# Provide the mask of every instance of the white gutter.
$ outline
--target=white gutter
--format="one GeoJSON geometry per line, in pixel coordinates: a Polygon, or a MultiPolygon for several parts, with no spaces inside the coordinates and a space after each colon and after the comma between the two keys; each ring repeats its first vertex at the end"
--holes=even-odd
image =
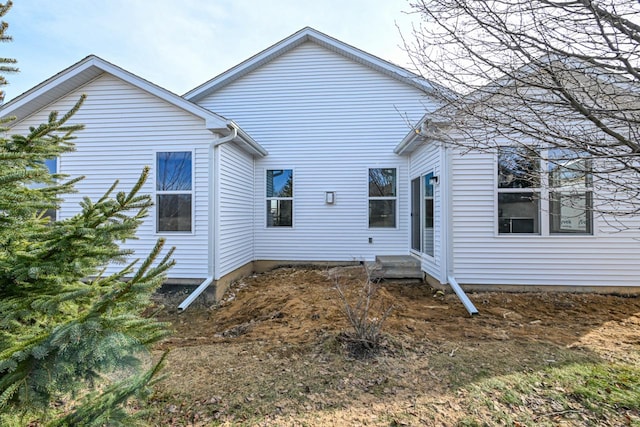
{"type": "Polygon", "coordinates": [[[238,133],[238,129],[236,125],[231,122],[228,122],[227,124],[231,132],[226,136],[225,137],[214,140],[211,146],[216,147],[225,143],[230,142],[237,137],[238,133]]]}
{"type": "Polygon", "coordinates": [[[215,162],[217,152],[216,148],[221,145],[231,141],[237,137],[238,133],[237,127],[229,122],[230,133],[227,136],[216,139],[209,145],[209,158],[210,170],[209,177],[210,179],[208,192],[210,203],[209,216],[208,218],[210,227],[208,239],[208,264],[209,276],[184,300],[179,304],[178,309],[180,312],[186,310],[192,302],[206,290],[210,284],[214,282],[216,262],[213,259],[215,252],[217,234],[217,217],[215,214],[218,205],[217,200],[218,192],[214,190],[217,183],[213,169],[215,162]]]}
{"type": "Polygon", "coordinates": [[[411,154],[417,147],[420,142],[427,140],[441,140],[447,136],[444,133],[451,123],[447,122],[435,122],[424,116],[416,125],[398,144],[394,149],[394,154],[403,155],[411,154]]]}
{"type": "Polygon", "coordinates": [[[227,126],[236,130],[238,138],[239,136],[240,141],[235,141],[242,143],[248,150],[252,155],[262,157],[266,156],[269,153],[248,134],[239,127],[236,123],[232,121],[228,121],[227,126]]]}

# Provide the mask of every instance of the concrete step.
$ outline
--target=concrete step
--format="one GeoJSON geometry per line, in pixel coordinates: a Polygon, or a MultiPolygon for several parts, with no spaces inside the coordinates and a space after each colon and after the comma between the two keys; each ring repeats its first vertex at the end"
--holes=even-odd
{"type": "Polygon", "coordinates": [[[371,272],[371,277],[376,280],[385,279],[423,279],[423,274],[420,267],[420,261],[411,256],[383,255],[381,256],[377,256],[375,263],[368,263],[368,267],[371,272]]]}
{"type": "Polygon", "coordinates": [[[418,268],[419,269],[411,268],[392,268],[390,269],[383,269],[381,272],[382,278],[387,279],[422,279],[423,275],[422,271],[418,268]]]}
{"type": "Polygon", "coordinates": [[[376,263],[380,264],[384,268],[393,268],[397,267],[410,268],[420,268],[420,261],[412,256],[406,255],[380,255],[376,257],[376,263]]]}

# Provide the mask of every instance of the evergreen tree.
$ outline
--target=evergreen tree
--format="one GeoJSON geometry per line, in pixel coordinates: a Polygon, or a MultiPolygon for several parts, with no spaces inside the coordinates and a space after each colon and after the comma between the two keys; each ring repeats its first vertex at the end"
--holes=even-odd
{"type": "MultiPolygon", "coordinates": [[[[46,123],[31,129],[27,135],[2,136],[0,142],[0,425],[24,425],[35,420],[53,425],[118,425],[128,418],[121,405],[130,397],[144,391],[157,371],[159,363],[143,370],[143,365],[150,365],[150,346],[166,335],[165,325],[143,315],[150,304],[150,297],[164,279],[166,271],[174,263],[170,260],[171,250],[162,260],[156,260],[164,246],[161,239],[140,266],[135,262],[124,265],[117,274],[105,275],[105,266],[110,263],[124,263],[130,252],[119,247],[118,243],[133,237],[151,205],[150,196],[138,194],[149,172],[146,168],[130,192],[116,192],[117,181],[98,201],[83,199],[80,213],[70,218],[52,222],[44,213],[47,209],[56,209],[65,193],[72,191],[74,182],[59,174],[50,175],[44,161],[73,150],[72,139],[82,126],[69,124],[69,120],[82,105],[82,97],[71,111],[61,116],[52,111],[46,123]]],[[[12,71],[12,60],[0,60],[3,72],[12,71]]],[[[3,120],[2,135],[10,134],[10,120],[3,120]]],[[[6,40],[7,23],[0,24],[0,40],[6,40]]],[[[0,6],[0,16],[4,15],[12,5],[8,3],[0,6]]]]}

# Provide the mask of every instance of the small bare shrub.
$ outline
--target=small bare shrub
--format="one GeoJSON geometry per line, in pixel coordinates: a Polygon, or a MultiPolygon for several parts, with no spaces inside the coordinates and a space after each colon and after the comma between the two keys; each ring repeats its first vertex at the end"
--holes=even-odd
{"type": "Polygon", "coordinates": [[[352,328],[352,331],[340,333],[339,339],[343,342],[351,356],[358,358],[365,358],[375,356],[382,347],[382,328],[385,321],[393,310],[393,305],[387,304],[379,298],[378,291],[380,287],[379,282],[372,279],[370,270],[364,265],[365,277],[361,287],[352,292],[346,292],[340,282],[339,275],[334,278],[335,287],[343,306],[343,310],[352,328]]]}

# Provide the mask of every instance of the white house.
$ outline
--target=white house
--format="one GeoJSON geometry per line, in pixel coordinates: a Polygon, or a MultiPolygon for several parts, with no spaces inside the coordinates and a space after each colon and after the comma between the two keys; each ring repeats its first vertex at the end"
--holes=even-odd
{"type": "MultiPolygon", "coordinates": [[[[86,176],[58,210],[60,219],[75,214],[81,196],[99,197],[117,177],[125,187],[133,184],[146,164],[153,172],[144,189],[157,203],[138,233],[139,239],[126,244],[143,257],[161,235],[175,250],[176,266],[169,272],[173,282],[218,284],[218,297],[230,279],[249,272],[261,264],[372,260],[378,255],[413,255],[431,281],[443,284],[457,281],[465,287],[491,285],[613,287],[630,291],[639,285],[640,259],[636,232],[609,234],[605,222],[592,217],[585,233],[555,234],[546,227],[531,235],[503,233],[499,226],[497,157],[485,153],[462,155],[435,136],[428,137],[416,132],[438,106],[429,95],[435,86],[404,69],[307,27],[180,97],[95,56],[88,57],[5,104],[0,115],[18,117],[11,132],[21,132],[44,121],[50,110],[67,111],[84,92],[88,99],[72,120],[86,125],[76,141],[76,151],[58,158],[57,171],[73,176],[86,176]]],[[[532,218],[513,218],[508,226],[530,227],[532,218]]],[[[542,209],[534,221],[544,222],[542,209]]]]}

